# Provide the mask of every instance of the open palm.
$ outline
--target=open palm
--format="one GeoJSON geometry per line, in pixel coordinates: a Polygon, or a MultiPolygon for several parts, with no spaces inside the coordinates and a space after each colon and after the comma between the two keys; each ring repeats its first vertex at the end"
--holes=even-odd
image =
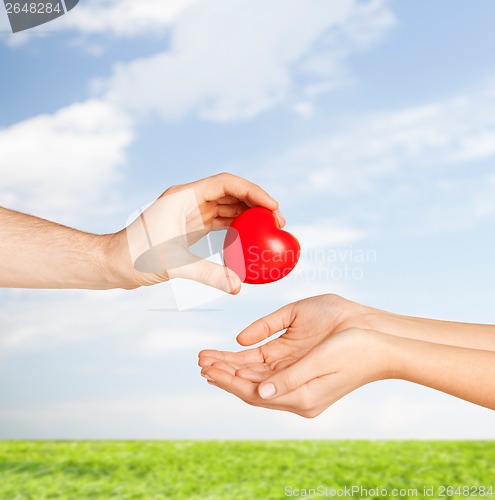
{"type": "Polygon", "coordinates": [[[259,347],[237,352],[210,350],[202,351],[199,356],[199,364],[202,368],[213,367],[226,371],[233,375],[259,383],[275,373],[284,369],[301,359],[317,345],[332,335],[349,327],[351,313],[357,305],[335,295],[324,295],[290,304],[267,316],[256,321],[240,333],[237,338],[239,343],[246,346],[253,345],[266,339],[279,331],[286,330],[281,336],[259,347]]]}

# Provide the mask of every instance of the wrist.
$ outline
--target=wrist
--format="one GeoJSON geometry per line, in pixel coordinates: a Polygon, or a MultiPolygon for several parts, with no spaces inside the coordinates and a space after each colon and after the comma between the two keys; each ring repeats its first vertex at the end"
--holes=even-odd
{"type": "Polygon", "coordinates": [[[407,353],[408,348],[407,344],[410,340],[405,338],[380,332],[375,332],[376,338],[379,348],[381,359],[381,379],[404,379],[405,361],[404,354],[407,353]]]}
{"type": "Polygon", "coordinates": [[[359,366],[359,386],[376,381],[397,378],[398,367],[397,364],[397,356],[392,336],[373,330],[368,330],[354,327],[335,334],[330,340],[331,352],[334,357],[337,349],[340,345],[341,351],[336,356],[349,361],[345,362],[351,365],[359,366]]]}
{"type": "Polygon", "coordinates": [[[360,320],[363,325],[363,328],[367,328],[379,332],[386,332],[391,322],[400,320],[398,318],[394,318],[395,315],[391,313],[377,309],[369,307],[364,307],[360,315],[360,320]]]}
{"type": "Polygon", "coordinates": [[[384,312],[344,298],[335,294],[326,294],[326,304],[327,308],[330,313],[332,331],[341,331],[353,328],[365,330],[373,330],[380,331],[381,317],[384,312]]]}
{"type": "Polygon", "coordinates": [[[124,230],[116,233],[100,236],[101,242],[104,276],[105,289],[114,289],[118,288],[125,289],[134,289],[140,286],[136,278],[137,272],[134,267],[128,247],[126,232],[124,230]]]}
{"type": "Polygon", "coordinates": [[[404,316],[373,308],[365,307],[360,316],[360,320],[362,324],[362,328],[366,328],[390,335],[409,338],[414,337],[414,333],[417,331],[419,318],[404,316]]]}
{"type": "Polygon", "coordinates": [[[366,356],[371,360],[373,368],[372,373],[372,378],[374,381],[401,378],[401,364],[400,357],[402,350],[400,343],[403,339],[374,330],[365,331],[366,337],[366,356]]]}

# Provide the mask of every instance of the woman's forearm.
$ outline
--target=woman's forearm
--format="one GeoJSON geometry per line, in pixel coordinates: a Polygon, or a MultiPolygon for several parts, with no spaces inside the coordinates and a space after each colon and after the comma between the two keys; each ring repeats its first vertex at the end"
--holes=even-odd
{"type": "Polygon", "coordinates": [[[365,327],[392,335],[434,343],[467,348],[491,351],[495,351],[495,325],[475,324],[462,323],[404,316],[374,309],[369,309],[364,315],[365,327]]]}
{"type": "Polygon", "coordinates": [[[495,410],[495,352],[491,351],[466,348],[427,342],[388,335],[386,340],[389,359],[392,367],[392,378],[402,379],[436,389],[479,405],[495,410]]]}

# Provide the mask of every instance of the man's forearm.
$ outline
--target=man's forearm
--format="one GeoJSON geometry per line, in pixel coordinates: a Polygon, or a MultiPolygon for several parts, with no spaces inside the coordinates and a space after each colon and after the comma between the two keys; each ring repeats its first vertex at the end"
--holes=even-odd
{"type": "Polygon", "coordinates": [[[458,347],[388,336],[387,342],[390,355],[393,359],[393,377],[424,385],[491,409],[495,409],[495,352],[458,347]]]}
{"type": "Polygon", "coordinates": [[[104,289],[125,287],[125,282],[119,274],[118,265],[113,260],[113,241],[116,235],[96,235],[86,233],[39,218],[13,211],[0,207],[0,287],[17,288],[59,288],[104,289]]]}

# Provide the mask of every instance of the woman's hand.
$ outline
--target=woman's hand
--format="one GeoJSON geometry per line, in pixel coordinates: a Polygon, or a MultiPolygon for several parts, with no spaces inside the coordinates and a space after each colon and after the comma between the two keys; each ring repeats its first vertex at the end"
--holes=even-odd
{"type": "Polygon", "coordinates": [[[270,349],[270,343],[266,345],[270,354],[264,362],[262,352],[258,351],[259,360],[255,363],[254,356],[256,351],[252,351],[248,359],[241,353],[220,353],[217,358],[225,361],[212,361],[213,355],[208,353],[208,357],[200,356],[200,364],[204,364],[202,373],[211,384],[230,392],[251,405],[292,412],[308,418],[316,417],[336,401],[359,387],[374,381],[393,377],[395,369],[392,359],[387,356],[387,335],[378,332],[349,328],[323,338],[304,354],[305,349],[293,343],[294,351],[285,350],[291,361],[287,361],[281,350],[270,349]]]}
{"type": "Polygon", "coordinates": [[[265,340],[276,333],[286,329],[283,335],[260,347],[236,353],[231,353],[212,350],[205,350],[200,353],[200,366],[205,367],[210,366],[214,363],[219,367],[224,362],[245,374],[250,370],[262,373],[275,369],[280,370],[301,359],[313,348],[327,338],[344,329],[355,326],[360,322],[358,318],[366,312],[367,308],[336,295],[328,294],[302,300],[285,306],[269,315],[254,322],[237,336],[237,341],[244,346],[250,346],[265,340]]]}
{"type": "Polygon", "coordinates": [[[388,375],[389,367],[381,357],[380,342],[386,335],[354,327],[367,312],[367,308],[334,295],[322,295],[290,304],[267,316],[256,321],[238,335],[237,340],[242,345],[253,345],[282,330],[287,329],[283,335],[260,347],[235,353],[210,350],[201,351],[198,364],[203,368],[202,373],[212,383],[236,395],[251,404],[290,411],[306,416],[315,416],[345,394],[364,384],[388,375]]]}
{"type": "Polygon", "coordinates": [[[250,345],[262,341],[280,330],[287,329],[281,336],[259,347],[235,353],[210,350],[199,353],[199,364],[202,368],[202,374],[212,384],[234,394],[251,405],[293,412],[306,417],[315,417],[340,398],[359,387],[374,381],[390,378],[401,379],[427,386],[495,410],[495,351],[477,345],[491,347],[493,343],[494,326],[433,322],[419,318],[407,318],[383,313],[383,324],[398,327],[385,333],[363,326],[375,322],[379,312],[333,295],[324,295],[293,303],[257,321],[239,334],[238,341],[243,345],[250,345]],[[440,335],[454,339],[451,345],[438,343],[440,335]],[[432,332],[433,342],[422,340],[426,330],[432,332]],[[464,347],[467,338],[472,338],[472,346],[464,347]]]}
{"type": "Polygon", "coordinates": [[[239,277],[230,269],[199,257],[189,251],[189,247],[211,231],[227,228],[240,213],[251,207],[262,206],[275,212],[282,228],[286,223],[278,208],[278,203],[259,186],[239,177],[227,173],[223,173],[202,180],[169,188],[162,194],[160,198],[141,214],[124,230],[114,236],[109,246],[109,265],[124,283],[121,288],[134,288],[144,285],[151,285],[174,278],[185,278],[197,281],[230,293],[238,293],[241,285],[239,277]]]}

